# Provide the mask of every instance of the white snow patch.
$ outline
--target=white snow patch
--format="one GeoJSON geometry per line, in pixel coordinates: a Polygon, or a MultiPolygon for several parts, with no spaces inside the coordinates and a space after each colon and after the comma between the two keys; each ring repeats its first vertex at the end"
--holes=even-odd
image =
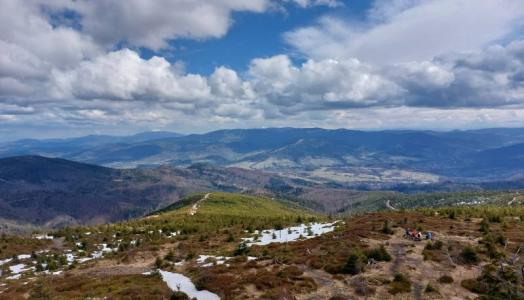
{"type": "Polygon", "coordinates": [[[17,256],[19,260],[22,260],[31,258],[31,255],[27,254],[22,254],[17,256]]]}
{"type": "MultiPolygon", "coordinates": [[[[281,230],[277,230],[273,229],[263,230],[261,234],[256,241],[253,237],[247,238],[243,238],[244,241],[246,241],[248,246],[257,245],[267,245],[273,243],[282,243],[295,241],[301,238],[308,239],[327,233],[334,231],[337,221],[330,223],[320,223],[302,224],[299,226],[285,228],[281,230]]],[[[258,233],[256,230],[255,232],[257,235],[258,233]]]]}
{"type": "Polygon", "coordinates": [[[205,255],[199,255],[199,258],[197,259],[197,263],[202,264],[203,264],[202,267],[210,267],[214,265],[214,262],[204,263],[209,259],[213,259],[215,260],[217,265],[225,264],[224,263],[228,260],[232,258],[230,257],[219,256],[205,255]]]}
{"type": "Polygon", "coordinates": [[[164,282],[166,282],[169,288],[174,291],[180,291],[185,293],[191,298],[195,298],[198,300],[220,300],[219,296],[213,293],[206,290],[198,291],[195,286],[192,282],[190,278],[178,273],[173,273],[159,270],[164,282]]]}
{"type": "Polygon", "coordinates": [[[0,266],[4,265],[4,264],[8,263],[13,259],[11,258],[7,258],[9,259],[0,260],[0,266]]]}
{"type": "Polygon", "coordinates": [[[38,235],[34,236],[35,239],[42,240],[50,240],[54,239],[54,236],[48,235],[47,233],[43,235],[38,235]]]}
{"type": "Polygon", "coordinates": [[[73,263],[75,260],[75,256],[71,253],[67,253],[66,255],[66,259],[68,263],[69,264],[73,263]]]}
{"type": "Polygon", "coordinates": [[[12,273],[17,274],[21,273],[21,272],[25,271],[25,264],[16,264],[18,265],[10,266],[9,269],[10,269],[12,273]]]}
{"type": "Polygon", "coordinates": [[[21,274],[18,274],[16,275],[11,276],[5,278],[8,280],[16,280],[21,278],[21,274]]]}

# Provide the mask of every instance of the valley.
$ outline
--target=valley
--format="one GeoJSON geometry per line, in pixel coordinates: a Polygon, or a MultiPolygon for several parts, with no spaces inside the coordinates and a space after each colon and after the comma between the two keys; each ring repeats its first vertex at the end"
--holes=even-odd
{"type": "Polygon", "coordinates": [[[127,137],[90,136],[78,138],[55,140],[22,140],[0,144],[0,157],[24,155],[37,155],[60,158],[115,168],[157,167],[163,165],[186,167],[199,163],[205,163],[220,167],[240,167],[246,169],[275,173],[288,177],[295,177],[320,183],[334,183],[349,188],[382,189],[397,190],[403,188],[440,190],[452,183],[458,188],[480,187],[484,185],[524,187],[522,174],[524,163],[522,152],[524,141],[524,130],[520,128],[509,128],[455,131],[423,131],[407,130],[363,131],[339,129],[335,130],[316,128],[267,128],[257,129],[220,130],[202,134],[181,135],[174,133],[144,133],[127,137]]]}

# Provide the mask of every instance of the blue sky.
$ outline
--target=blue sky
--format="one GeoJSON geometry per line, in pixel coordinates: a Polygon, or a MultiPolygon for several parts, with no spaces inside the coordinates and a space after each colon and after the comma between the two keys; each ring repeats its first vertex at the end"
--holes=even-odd
{"type": "Polygon", "coordinates": [[[467,128],[524,126],[524,3],[519,0],[254,0],[250,1],[230,0],[205,1],[201,0],[94,0],[90,1],[0,0],[0,104],[0,140],[74,136],[97,133],[125,134],[146,130],[171,130],[189,133],[229,128],[286,126],[370,129],[418,128],[444,130],[467,128]]]}
{"type": "MultiPolygon", "coordinates": [[[[161,55],[167,58],[170,62],[183,61],[188,72],[210,75],[216,67],[225,66],[236,70],[245,71],[253,57],[269,57],[283,53],[293,54],[293,50],[285,42],[282,34],[296,28],[309,25],[318,18],[326,14],[355,18],[362,18],[372,2],[368,1],[354,1],[349,7],[347,3],[342,7],[333,8],[325,6],[317,6],[305,9],[294,5],[285,5],[285,11],[275,10],[265,14],[258,14],[250,12],[236,12],[231,15],[233,23],[226,35],[220,38],[202,39],[195,40],[190,38],[176,39],[169,42],[170,48],[159,52],[152,51],[146,48],[139,49],[142,57],[148,58],[154,55],[161,55]]],[[[305,59],[299,55],[290,56],[298,63],[305,59]]]]}

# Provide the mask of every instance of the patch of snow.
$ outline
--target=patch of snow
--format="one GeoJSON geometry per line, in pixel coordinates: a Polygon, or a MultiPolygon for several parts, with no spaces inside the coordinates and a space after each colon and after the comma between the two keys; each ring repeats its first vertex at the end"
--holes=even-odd
{"type": "Polygon", "coordinates": [[[42,240],[50,240],[54,239],[54,236],[51,236],[46,233],[45,235],[38,235],[34,236],[35,239],[42,240]]]}
{"type": "Polygon", "coordinates": [[[8,280],[16,280],[21,278],[21,274],[18,274],[16,275],[11,276],[5,278],[8,280]]]}
{"type": "Polygon", "coordinates": [[[27,254],[21,254],[23,255],[19,255],[16,257],[20,260],[28,259],[31,258],[31,255],[27,254]]]}
{"type": "Polygon", "coordinates": [[[4,265],[4,264],[8,263],[13,259],[11,258],[7,258],[9,259],[0,260],[0,266],[4,265]]]}
{"type": "Polygon", "coordinates": [[[174,291],[179,291],[183,292],[189,296],[189,298],[195,298],[198,300],[220,300],[219,296],[213,293],[206,290],[198,291],[195,286],[192,282],[190,278],[178,273],[173,273],[159,270],[164,282],[166,282],[169,288],[174,291]]]}
{"type": "Polygon", "coordinates": [[[210,267],[214,265],[214,262],[205,263],[207,259],[208,260],[210,258],[215,260],[217,265],[225,264],[224,263],[228,260],[232,258],[230,257],[219,256],[205,255],[199,255],[199,258],[197,259],[197,263],[202,264],[203,264],[202,267],[210,267]]]}
{"type": "Polygon", "coordinates": [[[242,239],[247,242],[247,246],[258,245],[267,245],[273,243],[282,243],[295,241],[301,238],[308,239],[327,233],[334,231],[335,228],[338,221],[330,223],[320,223],[302,224],[299,226],[291,227],[280,230],[271,229],[267,230],[263,230],[261,235],[256,241],[253,237],[247,238],[242,239]]]}
{"type": "Polygon", "coordinates": [[[9,269],[10,269],[12,273],[17,274],[21,273],[21,272],[25,271],[25,264],[16,264],[18,265],[10,266],[9,269]]]}
{"type": "Polygon", "coordinates": [[[71,253],[67,253],[66,255],[66,259],[68,263],[69,264],[73,263],[75,260],[75,256],[71,253]]]}
{"type": "Polygon", "coordinates": [[[85,258],[78,259],[77,262],[79,263],[83,263],[91,260],[95,258],[92,257],[83,257],[85,258]]]}

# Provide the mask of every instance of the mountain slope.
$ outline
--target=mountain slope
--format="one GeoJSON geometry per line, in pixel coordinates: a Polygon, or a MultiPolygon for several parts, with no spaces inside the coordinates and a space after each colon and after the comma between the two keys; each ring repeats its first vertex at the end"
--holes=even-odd
{"type": "Polygon", "coordinates": [[[309,212],[294,203],[279,201],[265,197],[239,194],[216,192],[205,194],[197,194],[187,197],[181,201],[152,214],[173,212],[177,213],[186,214],[220,215],[235,216],[266,217],[280,217],[303,215],[315,215],[311,211],[309,212]]]}
{"type": "MultiPolygon", "coordinates": [[[[179,189],[173,184],[166,184],[154,176],[150,176],[147,171],[135,170],[119,170],[73,162],[65,160],[31,156],[0,159],[0,217],[8,219],[42,225],[58,225],[55,223],[82,223],[93,224],[119,220],[140,215],[179,199],[180,193],[184,191],[183,187],[179,189]]],[[[194,189],[201,188],[196,183],[194,189]]]]}
{"type": "Polygon", "coordinates": [[[114,169],[59,159],[34,156],[22,156],[0,159],[0,219],[4,219],[3,224],[11,224],[7,228],[13,228],[12,223],[20,223],[20,229],[34,225],[52,227],[58,227],[69,224],[98,224],[142,216],[160,208],[176,203],[186,195],[197,192],[216,191],[239,192],[268,197],[276,197],[289,200],[300,205],[324,212],[333,213],[344,210],[367,200],[368,195],[381,194],[357,191],[299,179],[289,178],[275,174],[237,168],[226,168],[202,164],[193,165],[187,168],[176,168],[169,166],[147,169],[114,169]]]}
{"type": "Polygon", "coordinates": [[[505,148],[524,143],[524,129],[490,129],[446,132],[401,130],[380,131],[332,130],[317,128],[269,128],[265,129],[247,129],[221,130],[208,133],[174,137],[167,134],[144,134],[147,138],[139,136],[111,140],[106,138],[103,142],[91,142],[93,136],[74,140],[28,142],[24,141],[0,145],[0,156],[15,153],[42,153],[79,161],[115,167],[157,166],[163,164],[178,166],[187,166],[197,163],[209,163],[221,166],[233,166],[292,174],[314,179],[371,186],[403,183],[432,183],[447,179],[457,180],[476,179],[496,180],[524,173],[522,164],[509,163],[518,157],[518,152],[511,152],[511,156],[503,158],[505,148]]]}
{"type": "Polygon", "coordinates": [[[51,233],[43,239],[2,236],[0,258],[0,299],[73,299],[96,298],[135,299],[189,299],[183,294],[208,299],[351,299],[357,296],[368,299],[521,299],[524,295],[522,270],[524,254],[520,251],[524,240],[524,208],[520,206],[468,206],[366,213],[334,221],[268,198],[213,192],[207,197],[202,193],[183,200],[184,206],[145,217],[114,224],[89,227],[65,228],[51,233]],[[423,237],[430,231],[432,241],[405,235],[408,228],[419,230],[423,237]],[[201,206],[195,214],[191,214],[191,207],[197,203],[201,206]]]}

